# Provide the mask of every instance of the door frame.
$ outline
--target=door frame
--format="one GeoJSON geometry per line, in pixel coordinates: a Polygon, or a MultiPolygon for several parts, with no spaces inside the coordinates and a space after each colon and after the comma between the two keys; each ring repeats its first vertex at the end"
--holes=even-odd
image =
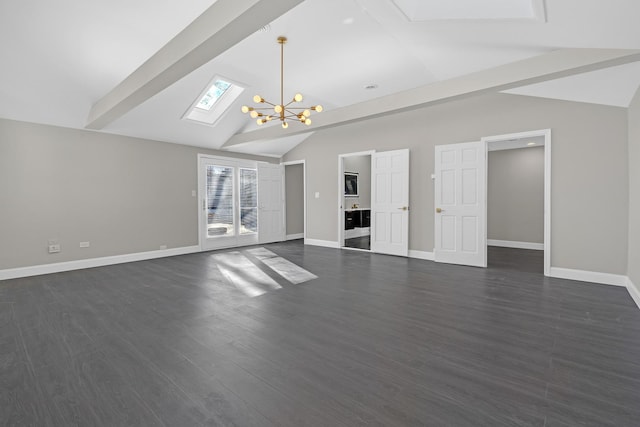
{"type": "Polygon", "coordinates": [[[286,193],[286,166],[301,164],[303,169],[303,241],[306,245],[307,227],[307,189],[306,182],[307,184],[306,167],[306,159],[298,160],[283,162],[281,163],[285,169],[285,177],[283,185],[284,187],[283,191],[285,203],[284,204],[284,209],[283,213],[285,222],[285,240],[287,235],[286,232],[286,220],[287,222],[286,213],[287,196],[286,193]]]}
{"type": "MultiPolygon", "coordinates": [[[[371,161],[373,166],[373,155],[377,152],[374,150],[357,152],[338,154],[338,248],[343,249],[365,251],[369,252],[372,250],[367,250],[355,248],[348,248],[344,246],[344,209],[343,205],[344,197],[344,157],[367,156],[367,155],[371,156],[371,161]]],[[[370,226],[372,230],[374,226],[374,220],[372,216],[370,226]]],[[[372,183],[370,178],[370,180],[370,186],[372,183]]]]}
{"type": "MultiPolygon", "coordinates": [[[[551,129],[538,130],[507,134],[482,137],[481,140],[484,144],[484,148],[487,153],[486,160],[485,187],[485,191],[488,192],[488,153],[489,143],[495,144],[506,143],[515,139],[522,139],[542,136],[544,139],[544,240],[543,244],[544,248],[544,275],[549,277],[551,265],[551,151],[551,129]]],[[[485,202],[485,222],[488,218],[487,205],[485,202]]],[[[488,239],[487,232],[487,224],[485,223],[485,241],[488,239]]]]}
{"type": "MultiPolygon", "coordinates": [[[[245,245],[257,244],[258,240],[258,233],[255,233],[255,242],[246,236],[235,236],[235,241],[227,245],[223,244],[215,248],[205,248],[204,233],[203,227],[204,221],[206,197],[206,185],[200,169],[203,160],[209,160],[213,162],[219,161],[224,165],[228,164],[237,171],[242,168],[257,169],[257,161],[227,157],[204,154],[199,153],[197,156],[197,166],[196,170],[197,178],[197,193],[196,202],[198,214],[198,245],[201,252],[232,247],[237,247],[245,245]]],[[[240,215],[238,201],[236,192],[238,183],[234,174],[234,222],[239,221],[240,215]]],[[[239,223],[235,225],[236,229],[239,227],[239,223]]]]}

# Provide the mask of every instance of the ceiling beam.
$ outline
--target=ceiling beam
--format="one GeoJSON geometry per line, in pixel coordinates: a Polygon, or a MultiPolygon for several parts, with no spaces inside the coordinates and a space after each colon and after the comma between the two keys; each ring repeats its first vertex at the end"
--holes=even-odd
{"type": "Polygon", "coordinates": [[[432,83],[416,88],[328,111],[315,115],[311,126],[290,126],[286,130],[277,125],[234,135],[221,148],[228,148],[236,145],[315,131],[415,109],[490,92],[496,92],[545,81],[633,62],[640,61],[640,50],[622,49],[601,49],[577,48],[558,50],[538,56],[443,81],[432,83]]]}
{"type": "Polygon", "coordinates": [[[299,4],[305,0],[217,0],[214,4],[124,80],[91,107],[87,122],[86,129],[101,129],[201,66],[207,63],[228,49],[299,4]]]}

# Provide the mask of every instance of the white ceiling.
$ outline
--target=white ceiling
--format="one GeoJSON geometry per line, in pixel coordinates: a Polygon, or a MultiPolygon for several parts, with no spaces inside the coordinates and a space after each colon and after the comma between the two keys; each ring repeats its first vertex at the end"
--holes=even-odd
{"type": "Polygon", "coordinates": [[[527,148],[540,147],[545,145],[545,136],[536,136],[534,137],[527,137],[501,141],[489,141],[487,145],[489,151],[497,151],[513,149],[522,149],[527,148]]]}
{"type": "Polygon", "coordinates": [[[416,22],[435,20],[456,20],[460,19],[475,20],[518,19],[533,19],[544,20],[544,0],[485,0],[481,1],[473,0],[449,0],[445,2],[438,0],[392,0],[409,20],[416,22]]]}
{"type": "MultiPolygon", "coordinates": [[[[320,103],[329,110],[546,53],[564,47],[640,49],[639,2],[635,0],[546,0],[545,19],[539,19],[541,0],[530,1],[531,10],[538,11],[535,19],[504,19],[504,0],[484,2],[484,10],[465,7],[459,19],[452,19],[451,3],[414,0],[307,0],[269,24],[269,30],[258,31],[105,127],[101,131],[219,149],[232,135],[257,128],[254,122],[240,112],[240,105],[250,103],[255,92],[272,101],[279,98],[279,47],[275,40],[280,34],[290,38],[285,48],[285,98],[302,91],[308,104],[320,103]],[[214,127],[183,121],[181,117],[216,73],[248,86],[244,94],[214,127]],[[422,14],[408,20],[406,7],[422,14]],[[427,21],[423,13],[433,11],[427,21]],[[378,89],[364,89],[374,83],[378,89]],[[491,16],[502,19],[478,19],[491,16]]],[[[0,117],[83,129],[91,107],[216,1],[210,0],[93,0],[89,2],[78,0],[0,2],[0,117]]],[[[640,84],[640,65],[635,63],[514,89],[510,93],[605,104],[626,107],[640,84]]],[[[258,141],[234,147],[235,151],[280,156],[306,138],[309,134],[270,141],[258,141]]],[[[524,8],[529,0],[518,0],[524,8]]]]}

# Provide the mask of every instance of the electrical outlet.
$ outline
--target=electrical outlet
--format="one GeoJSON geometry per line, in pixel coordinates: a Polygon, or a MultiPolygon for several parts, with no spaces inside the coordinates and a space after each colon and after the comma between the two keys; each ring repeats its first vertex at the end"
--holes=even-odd
{"type": "Polygon", "coordinates": [[[61,247],[60,244],[50,244],[48,247],[48,251],[50,254],[54,253],[58,253],[61,251],[61,247]]]}
{"type": "Polygon", "coordinates": [[[160,249],[163,250],[167,249],[167,245],[160,245],[160,249]]]}
{"type": "Polygon", "coordinates": [[[80,242],[79,244],[80,248],[86,248],[90,247],[90,242],[88,241],[84,241],[86,242],[80,242]]]}

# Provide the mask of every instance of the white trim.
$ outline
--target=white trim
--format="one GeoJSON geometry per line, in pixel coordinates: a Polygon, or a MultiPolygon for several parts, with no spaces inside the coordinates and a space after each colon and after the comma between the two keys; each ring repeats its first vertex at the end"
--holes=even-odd
{"type": "Polygon", "coordinates": [[[614,274],[588,271],[555,267],[551,267],[549,274],[550,277],[589,282],[601,284],[626,287],[628,279],[626,276],[614,274]]]}
{"type": "Polygon", "coordinates": [[[9,269],[0,270],[0,280],[3,280],[40,275],[90,268],[154,259],[194,253],[200,252],[200,246],[183,247],[128,254],[78,260],[56,263],[9,269]]]}
{"type": "Polygon", "coordinates": [[[286,235],[286,240],[293,240],[300,239],[304,238],[304,233],[296,233],[298,234],[294,234],[286,235]]]}
{"type": "Polygon", "coordinates": [[[409,258],[413,258],[425,260],[434,261],[434,253],[432,252],[421,251],[415,250],[409,250],[408,252],[408,256],[409,258]]]}
{"type": "Polygon", "coordinates": [[[493,239],[487,239],[487,245],[490,246],[502,247],[511,248],[523,249],[538,250],[544,250],[544,244],[542,243],[527,242],[513,241],[497,240],[493,239]]]}
{"type": "Polygon", "coordinates": [[[370,253],[372,252],[368,249],[357,248],[353,247],[343,246],[339,249],[341,249],[353,251],[357,251],[370,253]]]}
{"type": "Polygon", "coordinates": [[[320,247],[334,248],[339,249],[340,247],[338,243],[339,242],[322,240],[313,239],[309,239],[305,238],[304,243],[305,245],[322,246],[320,247]]]}
{"type": "Polygon", "coordinates": [[[626,286],[629,293],[632,298],[638,307],[639,309],[640,307],[640,288],[633,283],[629,277],[627,277],[626,280],[626,286]]]}
{"type": "MultiPolygon", "coordinates": [[[[551,178],[551,162],[552,158],[551,153],[551,129],[544,129],[540,130],[530,131],[502,135],[498,135],[480,138],[484,141],[486,146],[491,142],[507,141],[517,139],[529,138],[539,136],[544,136],[544,241],[543,245],[544,249],[544,276],[552,276],[551,271],[551,178]]],[[[487,179],[488,173],[488,168],[484,179],[487,179]]],[[[487,228],[485,223],[485,233],[487,228]]]]}
{"type": "Polygon", "coordinates": [[[552,159],[551,150],[551,129],[547,129],[542,132],[545,138],[544,158],[544,249],[544,273],[547,277],[550,273],[551,265],[551,190],[552,186],[551,182],[551,163],[552,159]]]}

